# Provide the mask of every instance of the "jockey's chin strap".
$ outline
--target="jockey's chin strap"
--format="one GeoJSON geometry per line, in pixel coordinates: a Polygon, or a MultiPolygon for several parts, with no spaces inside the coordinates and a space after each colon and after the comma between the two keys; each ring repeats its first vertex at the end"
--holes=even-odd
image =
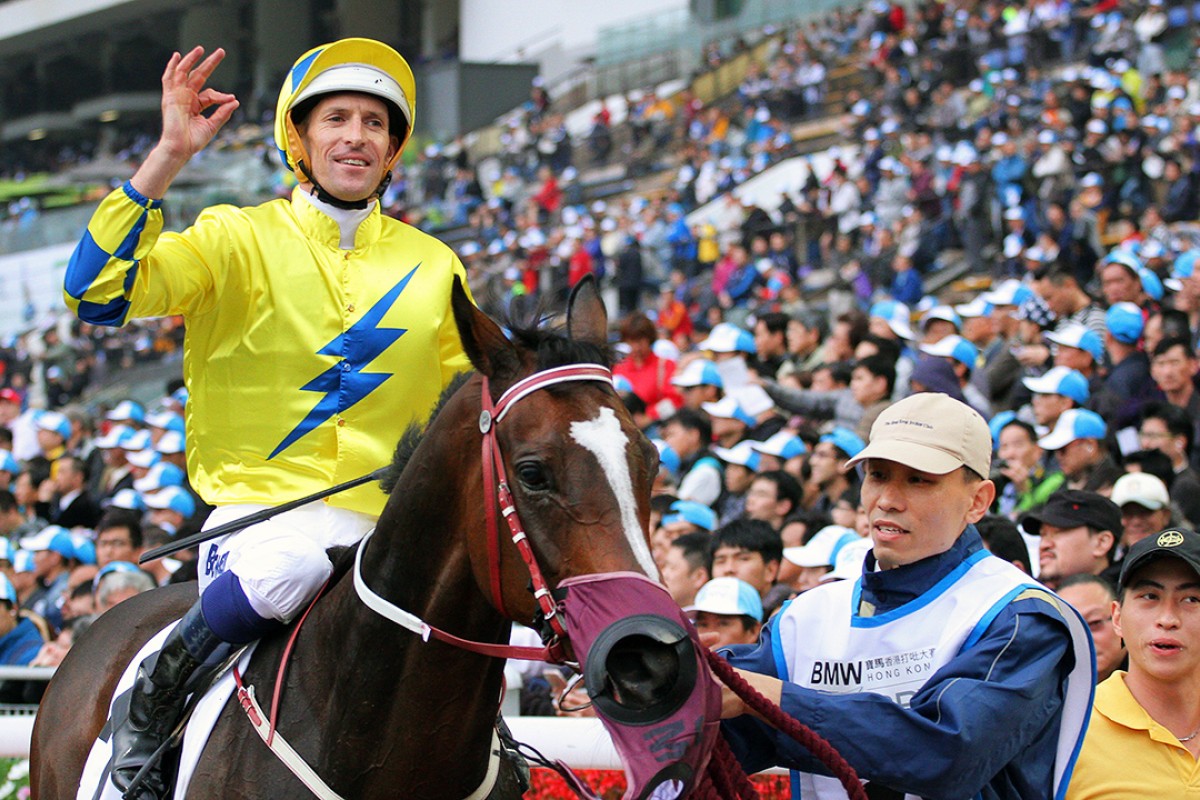
{"type": "Polygon", "coordinates": [[[512,384],[493,405],[487,377],[483,378],[479,427],[482,434],[482,463],[487,534],[490,600],[506,618],[513,619],[503,596],[500,553],[500,531],[496,518],[497,506],[505,519],[510,535],[528,571],[539,610],[539,617],[549,633],[542,633],[546,644],[541,648],[479,642],[460,638],[435,627],[387,600],[368,587],[362,575],[361,562],[374,529],[363,538],[356,553],[354,568],[354,587],[359,597],[368,608],[428,641],[432,638],[468,651],[492,657],[539,661],[561,664],[567,663],[565,648],[567,634],[552,591],[546,583],[516,509],[506,479],[506,469],[496,436],[496,427],[516,403],[533,392],[566,382],[595,381],[612,386],[611,370],[599,364],[579,364],[540,371],[512,384]]]}

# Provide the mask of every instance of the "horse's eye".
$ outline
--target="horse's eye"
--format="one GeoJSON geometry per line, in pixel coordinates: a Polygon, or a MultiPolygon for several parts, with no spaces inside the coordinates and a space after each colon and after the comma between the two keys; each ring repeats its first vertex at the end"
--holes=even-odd
{"type": "Polygon", "coordinates": [[[528,491],[545,491],[551,488],[551,482],[549,474],[540,462],[527,462],[516,464],[516,474],[521,485],[528,491]]]}

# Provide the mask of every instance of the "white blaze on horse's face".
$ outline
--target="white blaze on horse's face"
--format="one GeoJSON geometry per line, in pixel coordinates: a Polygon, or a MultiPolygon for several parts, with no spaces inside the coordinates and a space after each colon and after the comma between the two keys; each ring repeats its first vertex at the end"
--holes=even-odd
{"type": "Polygon", "coordinates": [[[571,427],[571,437],[581,446],[595,455],[614,493],[620,509],[623,528],[636,559],[648,577],[658,580],[658,572],[640,525],[626,453],[629,441],[612,409],[604,406],[597,418],[584,422],[572,422],[571,427]]]}

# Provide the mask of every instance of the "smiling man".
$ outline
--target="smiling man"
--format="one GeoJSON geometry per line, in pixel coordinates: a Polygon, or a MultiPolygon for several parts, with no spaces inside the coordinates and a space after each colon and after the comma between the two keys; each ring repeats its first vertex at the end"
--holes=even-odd
{"type": "MultiPolygon", "coordinates": [[[[941,394],[915,394],[886,409],[873,425],[870,444],[847,463],[864,467],[862,495],[873,546],[859,579],[822,585],[797,597],[764,627],[758,646],[733,648],[728,658],[759,691],[830,741],[868,783],[868,796],[1050,798],[1065,786],[1090,707],[1094,668],[1086,627],[1076,612],[1012,565],[987,553],[975,528],[996,492],[990,479],[991,436],[984,419],[966,405],[941,394]]],[[[846,798],[838,781],[815,773],[816,762],[808,751],[751,716],[736,695],[726,689],[723,730],[744,767],[756,771],[776,764],[796,771],[794,786],[802,797],[846,798]]]]}
{"type": "Polygon", "coordinates": [[[1128,672],[1118,671],[1096,688],[1095,707],[1066,800],[1141,797],[1178,798],[1194,796],[1200,775],[1200,537],[1194,532],[1182,529],[1169,529],[1137,542],[1130,550],[1121,573],[1118,600],[1111,604],[1113,626],[1126,643],[1129,656],[1128,672]]]}
{"type": "MultiPolygon", "coordinates": [[[[210,527],[368,473],[389,461],[395,443],[408,424],[422,422],[453,375],[468,368],[449,305],[455,277],[466,283],[464,268],[448,246],[380,212],[379,200],[414,126],[416,82],[406,61],[384,42],[348,38],[306,51],[284,77],[276,108],[275,141],[282,161],[299,182],[290,197],[247,208],[212,206],[182,233],[162,233],[164,195],[184,166],[210,142],[239,106],[236,97],[206,85],[225,51],[174,53],[162,74],[162,134],[134,176],[100,203],[69,263],[64,288],[66,305],[88,324],[119,326],[134,318],[182,315],[186,323],[183,371],[190,398],[186,407],[188,477],[202,498],[216,508],[207,521],[210,527]]],[[[364,485],[203,546],[199,601],[170,635],[157,659],[146,659],[131,694],[129,718],[113,730],[112,782],[123,789],[173,728],[191,685],[200,683],[235,646],[256,640],[296,616],[332,572],[326,548],[356,543],[373,525],[387,499],[375,485],[364,485]]],[[[162,797],[168,787],[155,770],[132,796],[142,800],[162,797]]]]}

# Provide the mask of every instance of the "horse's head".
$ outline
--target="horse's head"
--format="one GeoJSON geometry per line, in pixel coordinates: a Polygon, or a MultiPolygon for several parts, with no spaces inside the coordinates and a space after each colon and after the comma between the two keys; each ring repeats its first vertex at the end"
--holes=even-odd
{"type": "Polygon", "coordinates": [[[692,786],[715,735],[720,696],[702,659],[699,642],[680,610],[660,584],[648,544],[647,529],[651,485],[657,469],[657,451],[634,424],[603,369],[556,381],[580,363],[608,364],[607,314],[592,280],[578,283],[568,302],[566,335],[516,329],[511,340],[456,287],[452,304],[464,350],[483,377],[480,392],[484,483],[489,483],[490,458],[496,460],[512,494],[512,505],[531,552],[524,554],[509,541],[508,514],[489,507],[478,511],[485,521],[474,535],[489,538],[470,547],[476,581],[500,612],[519,622],[550,621],[557,632],[565,616],[565,642],[581,665],[598,713],[607,725],[626,765],[631,797],[672,797],[692,786]],[[539,570],[546,583],[541,608],[530,588],[539,589],[539,570]],[[489,455],[488,432],[493,433],[499,454],[489,455]]]}

